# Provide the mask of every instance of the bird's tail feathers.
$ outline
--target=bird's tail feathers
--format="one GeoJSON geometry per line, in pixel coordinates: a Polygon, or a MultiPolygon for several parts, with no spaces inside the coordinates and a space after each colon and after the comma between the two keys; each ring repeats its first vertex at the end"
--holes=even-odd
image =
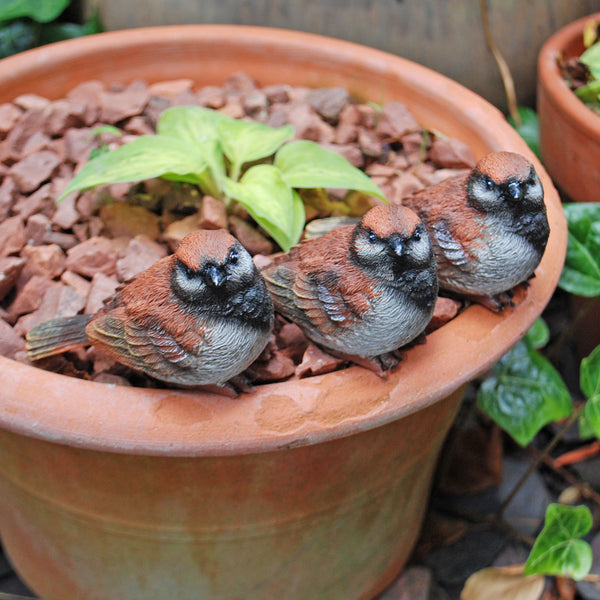
{"type": "Polygon", "coordinates": [[[33,327],[26,336],[26,347],[29,359],[33,361],[69,351],[90,344],[85,330],[87,323],[91,320],[91,315],[77,315],[69,317],[61,317],[45,321],[33,327]]]}

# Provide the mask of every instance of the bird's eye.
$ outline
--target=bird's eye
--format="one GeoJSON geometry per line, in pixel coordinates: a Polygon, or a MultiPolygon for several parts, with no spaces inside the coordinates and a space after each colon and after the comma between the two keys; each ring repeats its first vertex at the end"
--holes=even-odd
{"type": "Polygon", "coordinates": [[[229,254],[228,261],[231,264],[235,264],[237,263],[239,258],[239,254],[237,250],[231,250],[229,254]]]}
{"type": "Polygon", "coordinates": [[[374,232],[370,231],[369,230],[368,236],[368,240],[371,244],[375,244],[376,243],[378,238],[376,234],[374,232]]]}
{"type": "Polygon", "coordinates": [[[494,188],[495,185],[493,180],[491,178],[487,177],[485,179],[485,184],[488,189],[490,189],[494,188]]]}
{"type": "Polygon", "coordinates": [[[420,231],[417,230],[413,233],[412,238],[415,241],[420,241],[422,236],[420,231]]]}

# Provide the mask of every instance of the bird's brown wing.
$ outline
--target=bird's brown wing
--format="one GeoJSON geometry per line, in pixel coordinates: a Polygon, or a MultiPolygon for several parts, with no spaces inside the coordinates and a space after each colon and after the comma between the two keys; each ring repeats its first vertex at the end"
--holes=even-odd
{"type": "Polygon", "coordinates": [[[126,315],[121,306],[111,311],[92,320],[87,328],[88,338],[103,352],[117,361],[133,369],[151,374],[159,373],[163,376],[169,375],[190,362],[193,353],[197,359],[203,340],[202,331],[187,334],[179,343],[171,332],[153,322],[138,323],[126,315]]]}
{"type": "Polygon", "coordinates": [[[463,269],[470,264],[472,257],[468,251],[452,233],[448,225],[443,219],[431,226],[431,232],[435,240],[436,252],[436,257],[438,264],[438,270],[443,271],[445,268],[452,267],[463,269]]]}
{"type": "Polygon", "coordinates": [[[273,298],[276,310],[292,321],[318,328],[324,335],[340,327],[350,327],[360,319],[369,306],[368,298],[359,291],[361,285],[351,285],[354,279],[363,275],[359,273],[339,273],[334,269],[322,272],[306,271],[298,261],[290,261],[263,272],[266,281],[273,298]]]}

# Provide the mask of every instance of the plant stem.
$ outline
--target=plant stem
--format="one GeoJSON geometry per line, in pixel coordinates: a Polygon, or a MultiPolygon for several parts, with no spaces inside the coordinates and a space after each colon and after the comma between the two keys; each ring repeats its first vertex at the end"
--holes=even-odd
{"type": "Polygon", "coordinates": [[[517,101],[514,83],[510,70],[507,63],[496,44],[492,34],[489,19],[489,14],[486,0],[479,0],[484,34],[488,46],[499,68],[506,95],[509,113],[517,126],[521,126],[522,122],[517,107],[517,101]]]}
{"type": "Polygon", "coordinates": [[[237,182],[239,179],[241,171],[242,164],[237,162],[235,162],[231,164],[229,176],[233,181],[237,182]]]}
{"type": "Polygon", "coordinates": [[[536,470],[540,465],[562,438],[570,426],[578,419],[584,408],[585,402],[574,408],[573,412],[561,428],[533,462],[515,485],[512,490],[499,507],[496,514],[498,518],[501,518],[504,512],[534,470],[536,470]]]}
{"type": "Polygon", "coordinates": [[[546,455],[534,448],[530,448],[530,451],[546,465],[570,484],[577,488],[578,492],[584,497],[587,498],[600,506],[600,495],[591,486],[563,467],[556,465],[552,458],[546,455]]]}

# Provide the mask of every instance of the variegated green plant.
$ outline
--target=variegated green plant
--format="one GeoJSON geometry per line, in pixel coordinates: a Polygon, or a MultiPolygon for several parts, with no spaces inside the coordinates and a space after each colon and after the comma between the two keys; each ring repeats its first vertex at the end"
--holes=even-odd
{"type": "Polygon", "coordinates": [[[59,200],[72,192],[110,183],[137,181],[157,177],[197,185],[205,193],[224,200],[228,204],[235,200],[243,205],[255,221],[286,251],[299,240],[305,221],[304,205],[297,190],[303,188],[340,188],[360,191],[385,200],[382,192],[365,173],[350,164],[345,158],[310,141],[290,141],[295,133],[290,125],[273,128],[258,122],[234,119],[215,111],[197,106],[169,107],[158,120],[156,134],[142,136],[108,153],[100,154],[88,162],[65,189],[59,200]]]}

